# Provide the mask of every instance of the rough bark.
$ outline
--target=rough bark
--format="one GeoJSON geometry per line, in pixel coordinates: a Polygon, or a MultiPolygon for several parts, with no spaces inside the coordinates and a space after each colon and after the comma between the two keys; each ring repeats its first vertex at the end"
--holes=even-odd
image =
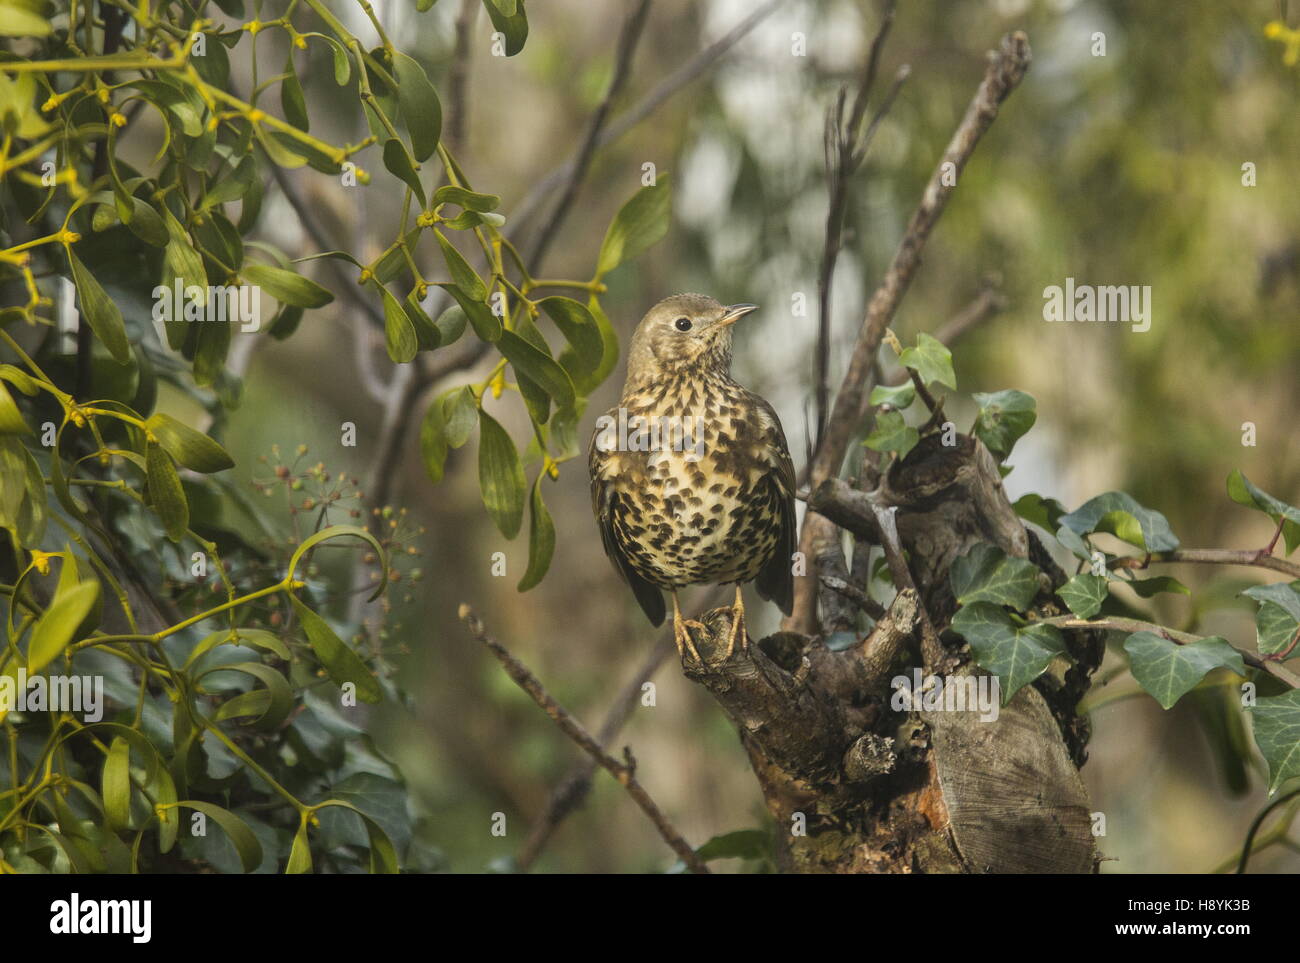
{"type": "MultiPolygon", "coordinates": [[[[1087,729],[1072,712],[1100,658],[1100,639],[1083,632],[1070,637],[1071,669],[1061,677],[1050,673],[1020,691],[988,722],[978,712],[941,710],[894,696],[893,679],[916,670],[975,681],[981,674],[962,639],[945,630],[956,607],[947,576],[952,562],[981,541],[1035,562],[1044,571],[1036,612],[1056,612],[1051,593],[1065,578],[1031,537],[1007,500],[995,460],[978,440],[959,435],[951,448],[932,434],[893,467],[872,492],[859,491],[838,478],[823,482],[810,497],[810,508],[863,541],[880,544],[894,525],[906,559],[894,582],[909,576],[913,585],[898,592],[885,613],[856,645],[835,652],[825,638],[784,631],[725,653],[732,612],[728,607],[709,610],[694,638],[703,662],[685,658],[685,674],[708,689],[736,724],[777,828],[779,867],[793,872],[1093,872],[1097,863],[1087,798],[1077,767],[1083,763],[1087,729]],[[922,645],[927,631],[938,634],[932,649],[922,645]]],[[[818,574],[846,580],[842,553],[825,543],[818,574]]],[[[846,621],[842,608],[831,619],[842,634],[846,621]]]]}

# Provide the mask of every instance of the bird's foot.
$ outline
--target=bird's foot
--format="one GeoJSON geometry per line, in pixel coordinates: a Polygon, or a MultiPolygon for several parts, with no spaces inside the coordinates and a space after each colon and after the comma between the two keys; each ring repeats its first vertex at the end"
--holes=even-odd
{"type": "Polygon", "coordinates": [[[687,653],[694,662],[703,665],[704,661],[696,647],[692,638],[692,629],[698,629],[704,635],[709,630],[697,620],[679,618],[674,618],[674,635],[680,659],[685,662],[687,653]]]}
{"type": "Polygon", "coordinates": [[[731,612],[731,624],[728,632],[724,660],[730,659],[735,649],[737,640],[739,639],[741,651],[746,653],[749,647],[748,636],[745,621],[744,606],[740,588],[738,585],[735,600],[731,612]]]}

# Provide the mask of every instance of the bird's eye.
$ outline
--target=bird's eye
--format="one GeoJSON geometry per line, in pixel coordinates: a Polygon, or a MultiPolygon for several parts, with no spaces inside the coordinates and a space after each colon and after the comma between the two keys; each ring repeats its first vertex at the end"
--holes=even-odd
{"type": "Polygon", "coordinates": [[[691,330],[692,326],[691,320],[685,317],[679,317],[674,323],[677,330],[684,332],[691,330]]]}

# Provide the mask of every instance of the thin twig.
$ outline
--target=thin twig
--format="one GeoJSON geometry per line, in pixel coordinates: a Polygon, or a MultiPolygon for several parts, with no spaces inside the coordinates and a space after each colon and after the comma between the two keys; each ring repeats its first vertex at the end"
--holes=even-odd
{"type": "Polygon", "coordinates": [[[479,0],[463,0],[455,24],[455,44],[451,66],[448,77],[448,98],[443,138],[453,154],[459,154],[464,145],[468,104],[468,76],[471,48],[471,39],[473,22],[480,5],[479,0]]]}
{"type": "Polygon", "coordinates": [[[1030,48],[1024,33],[1016,32],[1005,37],[998,52],[991,54],[987,71],[963,118],[934,171],[883,280],[870,300],[859,337],[816,453],[811,474],[812,488],[838,472],[855,430],[865,410],[866,385],[880,341],[919,266],[924,245],[939,218],[981,136],[995,120],[1001,103],[1022,79],[1030,63],[1030,48]]]}
{"type": "MultiPolygon", "coordinates": [[[[600,148],[616,141],[657,109],[672,96],[715,65],[726,52],[776,9],[784,0],[768,0],[721,38],[671,73],[635,104],[612,121],[597,139],[596,147],[600,148]]],[[[536,182],[528,193],[510,215],[517,229],[534,217],[547,196],[569,177],[573,164],[572,160],[563,163],[536,182]]]]}
{"type": "Polygon", "coordinates": [[[661,836],[692,872],[699,874],[710,874],[707,866],[669,821],[635,776],[635,763],[629,750],[624,749],[625,761],[620,761],[609,755],[578,721],[551,696],[529,669],[500,643],[488,635],[485,627],[467,604],[461,604],[459,614],[475,639],[487,647],[501,664],[508,675],[539,705],[561,730],[619,782],[653,823],[661,836]]]}
{"type": "Polygon", "coordinates": [[[819,579],[823,585],[848,599],[865,612],[874,620],[878,621],[885,616],[886,610],[883,605],[855,585],[840,577],[820,574],[819,579]]]}
{"type": "Polygon", "coordinates": [[[1156,553],[1139,558],[1133,557],[1115,559],[1110,565],[1112,570],[1119,568],[1134,569],[1144,569],[1151,563],[1199,563],[1237,565],[1263,568],[1286,574],[1293,579],[1300,578],[1300,564],[1252,550],[1208,549],[1179,549],[1156,553]]]}
{"type": "Polygon", "coordinates": [[[613,103],[624,87],[630,74],[632,60],[649,12],[651,0],[640,0],[625,21],[618,41],[613,74],[603,99],[592,114],[583,140],[570,164],[570,171],[551,214],[533,241],[528,254],[528,268],[536,273],[573,204],[579,188],[593,157],[613,103]]]}

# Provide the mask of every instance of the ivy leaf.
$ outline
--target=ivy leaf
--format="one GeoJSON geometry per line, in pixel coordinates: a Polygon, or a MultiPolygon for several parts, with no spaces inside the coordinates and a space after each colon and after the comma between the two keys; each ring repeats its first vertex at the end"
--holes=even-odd
{"type": "Polygon", "coordinates": [[[534,483],[530,503],[529,558],[526,572],[518,584],[517,590],[521,592],[527,591],[540,583],[549,568],[555,548],[556,534],[554,523],[543,501],[541,490],[541,484],[547,473],[542,470],[534,483]]]}
{"type": "Polygon", "coordinates": [[[1089,619],[1099,611],[1108,594],[1107,579],[1090,573],[1075,574],[1055,592],[1066,604],[1072,613],[1080,618],[1089,619]]]}
{"type": "Polygon", "coordinates": [[[1233,501],[1244,506],[1255,508],[1267,514],[1275,524],[1282,523],[1287,555],[1291,554],[1300,543],[1300,510],[1261,490],[1252,483],[1239,470],[1234,469],[1227,478],[1228,494],[1233,501]]]}
{"type": "Polygon", "coordinates": [[[1269,765],[1270,777],[1269,794],[1273,795],[1285,781],[1300,775],[1300,690],[1292,690],[1281,695],[1260,697],[1255,706],[1250,708],[1256,744],[1269,765]]]}
{"type": "Polygon", "coordinates": [[[1260,603],[1256,616],[1258,647],[1262,654],[1275,654],[1289,649],[1300,629],[1300,584],[1298,580],[1290,584],[1280,583],[1264,586],[1255,586],[1242,593],[1260,603]]]}
{"type": "Polygon", "coordinates": [[[146,467],[147,487],[151,502],[161,521],[168,538],[174,542],[179,542],[188,530],[189,508],[177,471],[170,455],[158,444],[148,443],[146,450],[146,467]]]}
{"type": "Polygon", "coordinates": [[[414,154],[416,160],[422,162],[432,155],[436,149],[441,135],[442,121],[441,105],[435,89],[428,79],[424,70],[418,62],[399,51],[393,50],[393,61],[399,104],[408,129],[414,154]]]}
{"type": "Polygon", "coordinates": [[[916,395],[916,389],[910,378],[897,386],[883,385],[877,385],[873,388],[869,397],[869,403],[874,406],[887,405],[899,411],[905,410],[914,402],[916,395]]]}
{"type": "Polygon", "coordinates": [[[1145,579],[1138,579],[1122,582],[1132,588],[1141,598],[1150,598],[1162,592],[1190,595],[1190,590],[1175,578],[1167,576],[1159,576],[1145,579]]]}
{"type": "Polygon", "coordinates": [[[89,272],[73,250],[69,247],[66,249],[73,280],[80,302],[81,312],[95,335],[108,349],[114,360],[121,364],[128,364],[131,355],[122,314],[115,302],[110,298],[94,276],[89,272]]]}
{"type": "Polygon", "coordinates": [[[973,545],[967,554],[955,560],[949,573],[954,595],[961,605],[977,602],[989,602],[1023,611],[1038,593],[1038,568],[1026,559],[1010,556],[996,546],[986,543],[973,545]]]}
{"type": "Polygon", "coordinates": [[[523,468],[514,443],[502,426],[482,409],[479,416],[480,424],[479,475],[482,499],[496,526],[507,539],[513,539],[520,530],[525,497],[526,484],[523,468]]]}
{"type": "Polygon", "coordinates": [[[1060,518],[1061,524],[1080,536],[1097,531],[1109,532],[1126,541],[1153,553],[1178,549],[1179,541],[1171,531],[1168,521],[1161,513],[1144,507],[1125,492],[1111,491],[1094,497],[1074,512],[1060,518]]]}
{"type": "Polygon", "coordinates": [[[706,862],[718,859],[736,858],[750,860],[770,860],[772,856],[772,841],[766,830],[756,829],[736,831],[711,838],[696,850],[697,855],[706,862]]]}
{"type": "Polygon", "coordinates": [[[969,643],[978,665],[999,677],[1003,706],[1021,688],[1041,675],[1056,656],[1065,652],[1064,640],[1054,626],[1039,624],[1018,627],[1004,608],[989,602],[976,602],[959,608],[950,626],[969,643]]]}
{"type": "Polygon", "coordinates": [[[866,447],[883,452],[896,452],[900,460],[919,442],[919,434],[916,429],[907,425],[901,412],[896,410],[881,411],[877,414],[871,431],[863,442],[866,447]]]}
{"type": "Polygon", "coordinates": [[[667,233],[671,212],[671,198],[668,173],[660,173],[653,186],[643,187],[624,204],[610,224],[598,255],[596,273],[597,280],[620,265],[632,260],[661,239],[667,233]]]}
{"type": "Polygon", "coordinates": [[[162,412],[153,414],[146,422],[146,427],[157,439],[162,448],[182,465],[200,473],[209,474],[231,468],[235,463],[223,447],[209,436],[196,430],[162,412]]]}
{"type": "Polygon", "coordinates": [[[1043,497],[1035,493],[1028,493],[1016,501],[1012,507],[1020,517],[1050,532],[1054,532],[1059,526],[1059,519],[1067,513],[1064,507],[1058,500],[1043,497]]]}
{"type": "Polygon", "coordinates": [[[976,393],[972,396],[980,408],[975,422],[974,433],[991,452],[1004,458],[1009,456],[1016,441],[1026,433],[1036,421],[1036,401],[1030,394],[1013,389],[991,393],[976,393]]]}
{"type": "Polygon", "coordinates": [[[368,703],[379,703],[382,699],[382,690],[377,679],[356,652],[339,637],[324,619],[294,595],[289,595],[294,609],[313,650],[332,680],[338,685],[353,684],[358,698],[368,703]]]}
{"type": "Polygon", "coordinates": [[[1132,633],[1124,643],[1124,649],[1129,656],[1132,673],[1139,684],[1167,710],[1202,680],[1207,673],[1216,668],[1227,668],[1242,676],[1246,674],[1241,655],[1223,638],[1214,636],[1183,645],[1148,631],[1132,633]]]}
{"type": "Polygon", "coordinates": [[[925,384],[938,383],[955,390],[956,382],[951,353],[943,344],[929,334],[923,332],[918,334],[916,346],[904,349],[898,359],[903,366],[915,370],[925,384]]]}

